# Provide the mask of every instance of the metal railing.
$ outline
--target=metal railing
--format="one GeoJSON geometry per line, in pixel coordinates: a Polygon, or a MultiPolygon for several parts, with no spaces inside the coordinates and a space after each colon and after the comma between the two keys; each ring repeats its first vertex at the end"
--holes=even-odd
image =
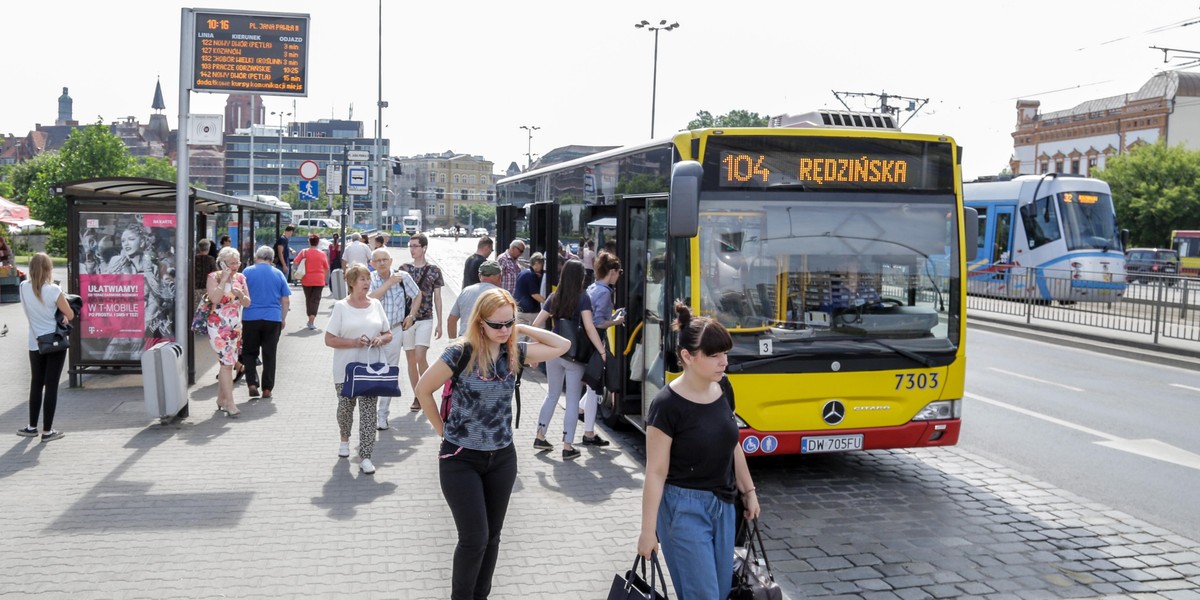
{"type": "Polygon", "coordinates": [[[1023,269],[1023,271],[1003,274],[1003,283],[974,281],[968,285],[968,309],[1023,317],[1030,324],[1040,320],[1146,335],[1157,345],[1162,338],[1200,342],[1200,280],[1170,275],[1136,276],[1123,285],[1116,281],[1105,282],[1106,293],[1117,295],[1115,301],[1098,301],[1087,299],[1089,287],[1081,282],[1103,280],[1103,273],[1094,278],[1078,272],[1052,272],[1042,269],[1023,269]],[[1041,293],[1026,294],[1024,290],[1037,290],[1041,293]],[[1062,300],[1045,300],[1047,296],[1062,300]]]}

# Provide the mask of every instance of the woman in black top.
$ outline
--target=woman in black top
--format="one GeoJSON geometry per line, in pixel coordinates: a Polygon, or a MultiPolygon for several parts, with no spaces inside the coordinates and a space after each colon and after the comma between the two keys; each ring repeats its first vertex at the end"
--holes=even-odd
{"type": "Polygon", "coordinates": [[[649,410],[646,435],[647,463],[643,494],[641,531],[638,542],[638,554],[649,559],[661,541],[676,593],[681,600],[727,598],[731,587],[736,520],[734,502],[739,493],[743,499],[746,519],[757,518],[760,510],[752,479],[739,440],[732,401],[722,384],[732,340],[726,329],[710,317],[693,317],[688,306],[676,301],[678,349],[684,372],[656,395],[649,410]]]}

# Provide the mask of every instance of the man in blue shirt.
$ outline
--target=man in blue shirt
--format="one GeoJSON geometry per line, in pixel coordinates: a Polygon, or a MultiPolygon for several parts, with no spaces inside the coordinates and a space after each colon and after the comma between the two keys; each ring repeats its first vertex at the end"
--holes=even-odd
{"type": "Polygon", "coordinates": [[[541,286],[545,262],[544,256],[541,252],[531,255],[529,267],[521,272],[516,281],[514,297],[518,304],[518,321],[522,324],[531,325],[540,310],[545,298],[541,292],[541,286]]]}
{"type": "Polygon", "coordinates": [[[272,264],[276,253],[269,246],[262,246],[255,251],[255,264],[243,270],[252,303],[242,311],[243,346],[240,361],[244,369],[250,397],[259,397],[259,380],[256,364],[260,349],[262,356],[262,373],[261,386],[263,398],[271,398],[275,382],[276,356],[279,338],[285,323],[286,316],[290,309],[290,288],[284,274],[272,264]]]}
{"type": "Polygon", "coordinates": [[[285,280],[290,281],[293,253],[289,243],[290,238],[294,235],[295,229],[294,225],[287,225],[284,230],[283,234],[276,240],[274,250],[275,254],[274,263],[275,267],[281,271],[285,276],[285,280]]]}

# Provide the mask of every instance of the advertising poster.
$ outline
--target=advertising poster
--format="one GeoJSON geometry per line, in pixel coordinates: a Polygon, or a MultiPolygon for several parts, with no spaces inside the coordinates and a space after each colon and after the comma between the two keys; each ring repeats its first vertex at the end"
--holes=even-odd
{"type": "Polygon", "coordinates": [[[174,341],[174,308],[176,284],[175,238],[176,218],[174,214],[142,214],[81,212],[79,250],[80,295],[83,302],[79,330],[82,361],[140,361],[143,351],[162,341],[174,341]]]}

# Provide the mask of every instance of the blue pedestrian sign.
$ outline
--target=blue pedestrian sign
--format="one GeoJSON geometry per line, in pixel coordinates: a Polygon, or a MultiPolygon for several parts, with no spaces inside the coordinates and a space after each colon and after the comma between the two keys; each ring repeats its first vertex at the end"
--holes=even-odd
{"type": "Polygon", "coordinates": [[[299,196],[300,200],[311,201],[318,199],[319,195],[319,182],[315,179],[309,180],[301,180],[299,183],[299,196]]]}

